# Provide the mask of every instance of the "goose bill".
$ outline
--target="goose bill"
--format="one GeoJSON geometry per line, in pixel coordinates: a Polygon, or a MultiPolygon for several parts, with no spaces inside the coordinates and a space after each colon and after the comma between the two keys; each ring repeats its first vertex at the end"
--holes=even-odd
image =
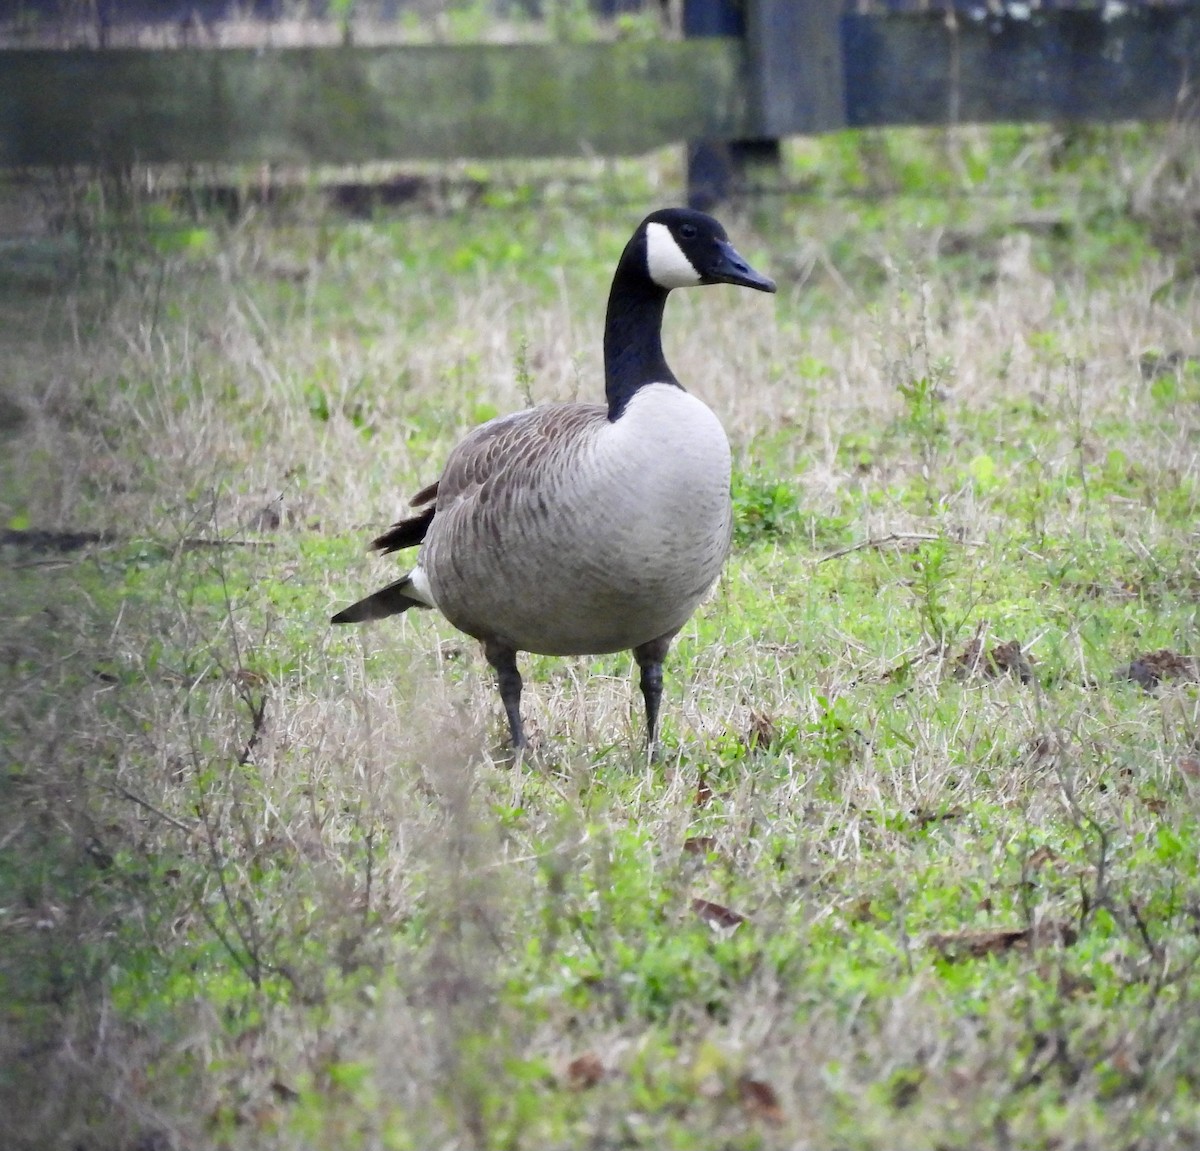
{"type": "Polygon", "coordinates": [[[725,283],[749,288],[769,293],[775,293],[777,289],[775,281],[753,269],[728,241],[717,241],[719,255],[717,261],[708,271],[706,278],[712,282],[725,283]]]}

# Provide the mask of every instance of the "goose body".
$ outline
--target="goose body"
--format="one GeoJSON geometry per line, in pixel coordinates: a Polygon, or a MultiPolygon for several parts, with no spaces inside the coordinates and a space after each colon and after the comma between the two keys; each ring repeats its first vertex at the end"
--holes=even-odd
{"type": "Polygon", "coordinates": [[[667,208],[645,219],[623,252],[610,295],[605,337],[606,405],[581,403],[542,406],[491,420],[472,431],[453,450],[439,480],[416,495],[412,505],[423,509],[373,541],[384,552],[421,544],[416,564],[405,577],[333,616],[335,623],[362,622],[420,606],[436,608],[456,627],[480,640],[497,674],[514,744],[523,745],[516,651],[570,656],[632,650],[639,664],[651,743],[655,739],[664,657],[672,639],[714,583],[728,552],[732,526],[730,445],[718,418],[703,402],[682,389],[661,355],[661,319],[667,293],[675,287],[723,281],[774,292],[774,283],[752,270],[732,248],[718,222],[698,212],[667,208]]]}

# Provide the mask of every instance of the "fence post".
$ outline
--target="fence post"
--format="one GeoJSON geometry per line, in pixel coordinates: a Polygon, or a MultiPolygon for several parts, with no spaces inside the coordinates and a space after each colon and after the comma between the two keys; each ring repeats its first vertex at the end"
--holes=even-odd
{"type": "Polygon", "coordinates": [[[683,27],[685,36],[735,36],[744,39],[745,91],[753,137],[734,141],[689,141],[687,156],[688,200],[693,207],[707,208],[735,193],[779,184],[781,168],[780,137],[791,134],[820,132],[843,127],[846,122],[839,0],[684,0],[683,27]]]}
{"type": "MultiPolygon", "coordinates": [[[[777,141],[693,140],[687,142],[687,192],[689,206],[703,210],[707,210],[728,199],[735,187],[741,187],[748,150],[777,150],[777,141]]],[[[745,39],[746,25],[742,0],[683,0],[683,30],[685,37],[735,37],[745,39]]]]}

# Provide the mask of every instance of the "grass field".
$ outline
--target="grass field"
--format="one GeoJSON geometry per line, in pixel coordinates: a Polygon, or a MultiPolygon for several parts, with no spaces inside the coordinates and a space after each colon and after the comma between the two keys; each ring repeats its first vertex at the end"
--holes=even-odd
{"type": "Polygon", "coordinates": [[[0,1146],[99,1151],[209,1148],[1190,1148],[1200,1146],[1200,625],[1199,173],[1188,128],[868,133],[791,146],[788,181],[805,192],[723,216],[740,250],[781,284],[775,299],[719,288],[673,296],[666,315],[667,359],[724,420],[735,448],[736,545],[720,585],[679,638],[666,669],[663,762],[647,764],[631,659],[524,659],[533,754],[514,766],[489,672],[475,644],[429,614],[334,632],[327,616],[397,571],[364,551],[471,425],[530,403],[600,396],[604,299],[617,254],[644,211],[680,196],[675,158],[579,167],[572,181],[541,167],[472,169],[469,205],[448,185],[428,201],[365,221],[334,216],[311,193],[228,223],[159,202],[114,204],[98,184],[74,200],[69,235],[8,244],[0,263],[0,561],[0,1146]]]}

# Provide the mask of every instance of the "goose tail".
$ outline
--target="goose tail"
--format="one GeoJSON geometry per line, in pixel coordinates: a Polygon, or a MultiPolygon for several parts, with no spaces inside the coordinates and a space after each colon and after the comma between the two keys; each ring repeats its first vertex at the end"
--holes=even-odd
{"type": "Polygon", "coordinates": [[[331,623],[338,624],[369,622],[402,613],[412,607],[429,607],[414,584],[411,575],[405,577],[358,601],[332,616],[331,623]]]}

